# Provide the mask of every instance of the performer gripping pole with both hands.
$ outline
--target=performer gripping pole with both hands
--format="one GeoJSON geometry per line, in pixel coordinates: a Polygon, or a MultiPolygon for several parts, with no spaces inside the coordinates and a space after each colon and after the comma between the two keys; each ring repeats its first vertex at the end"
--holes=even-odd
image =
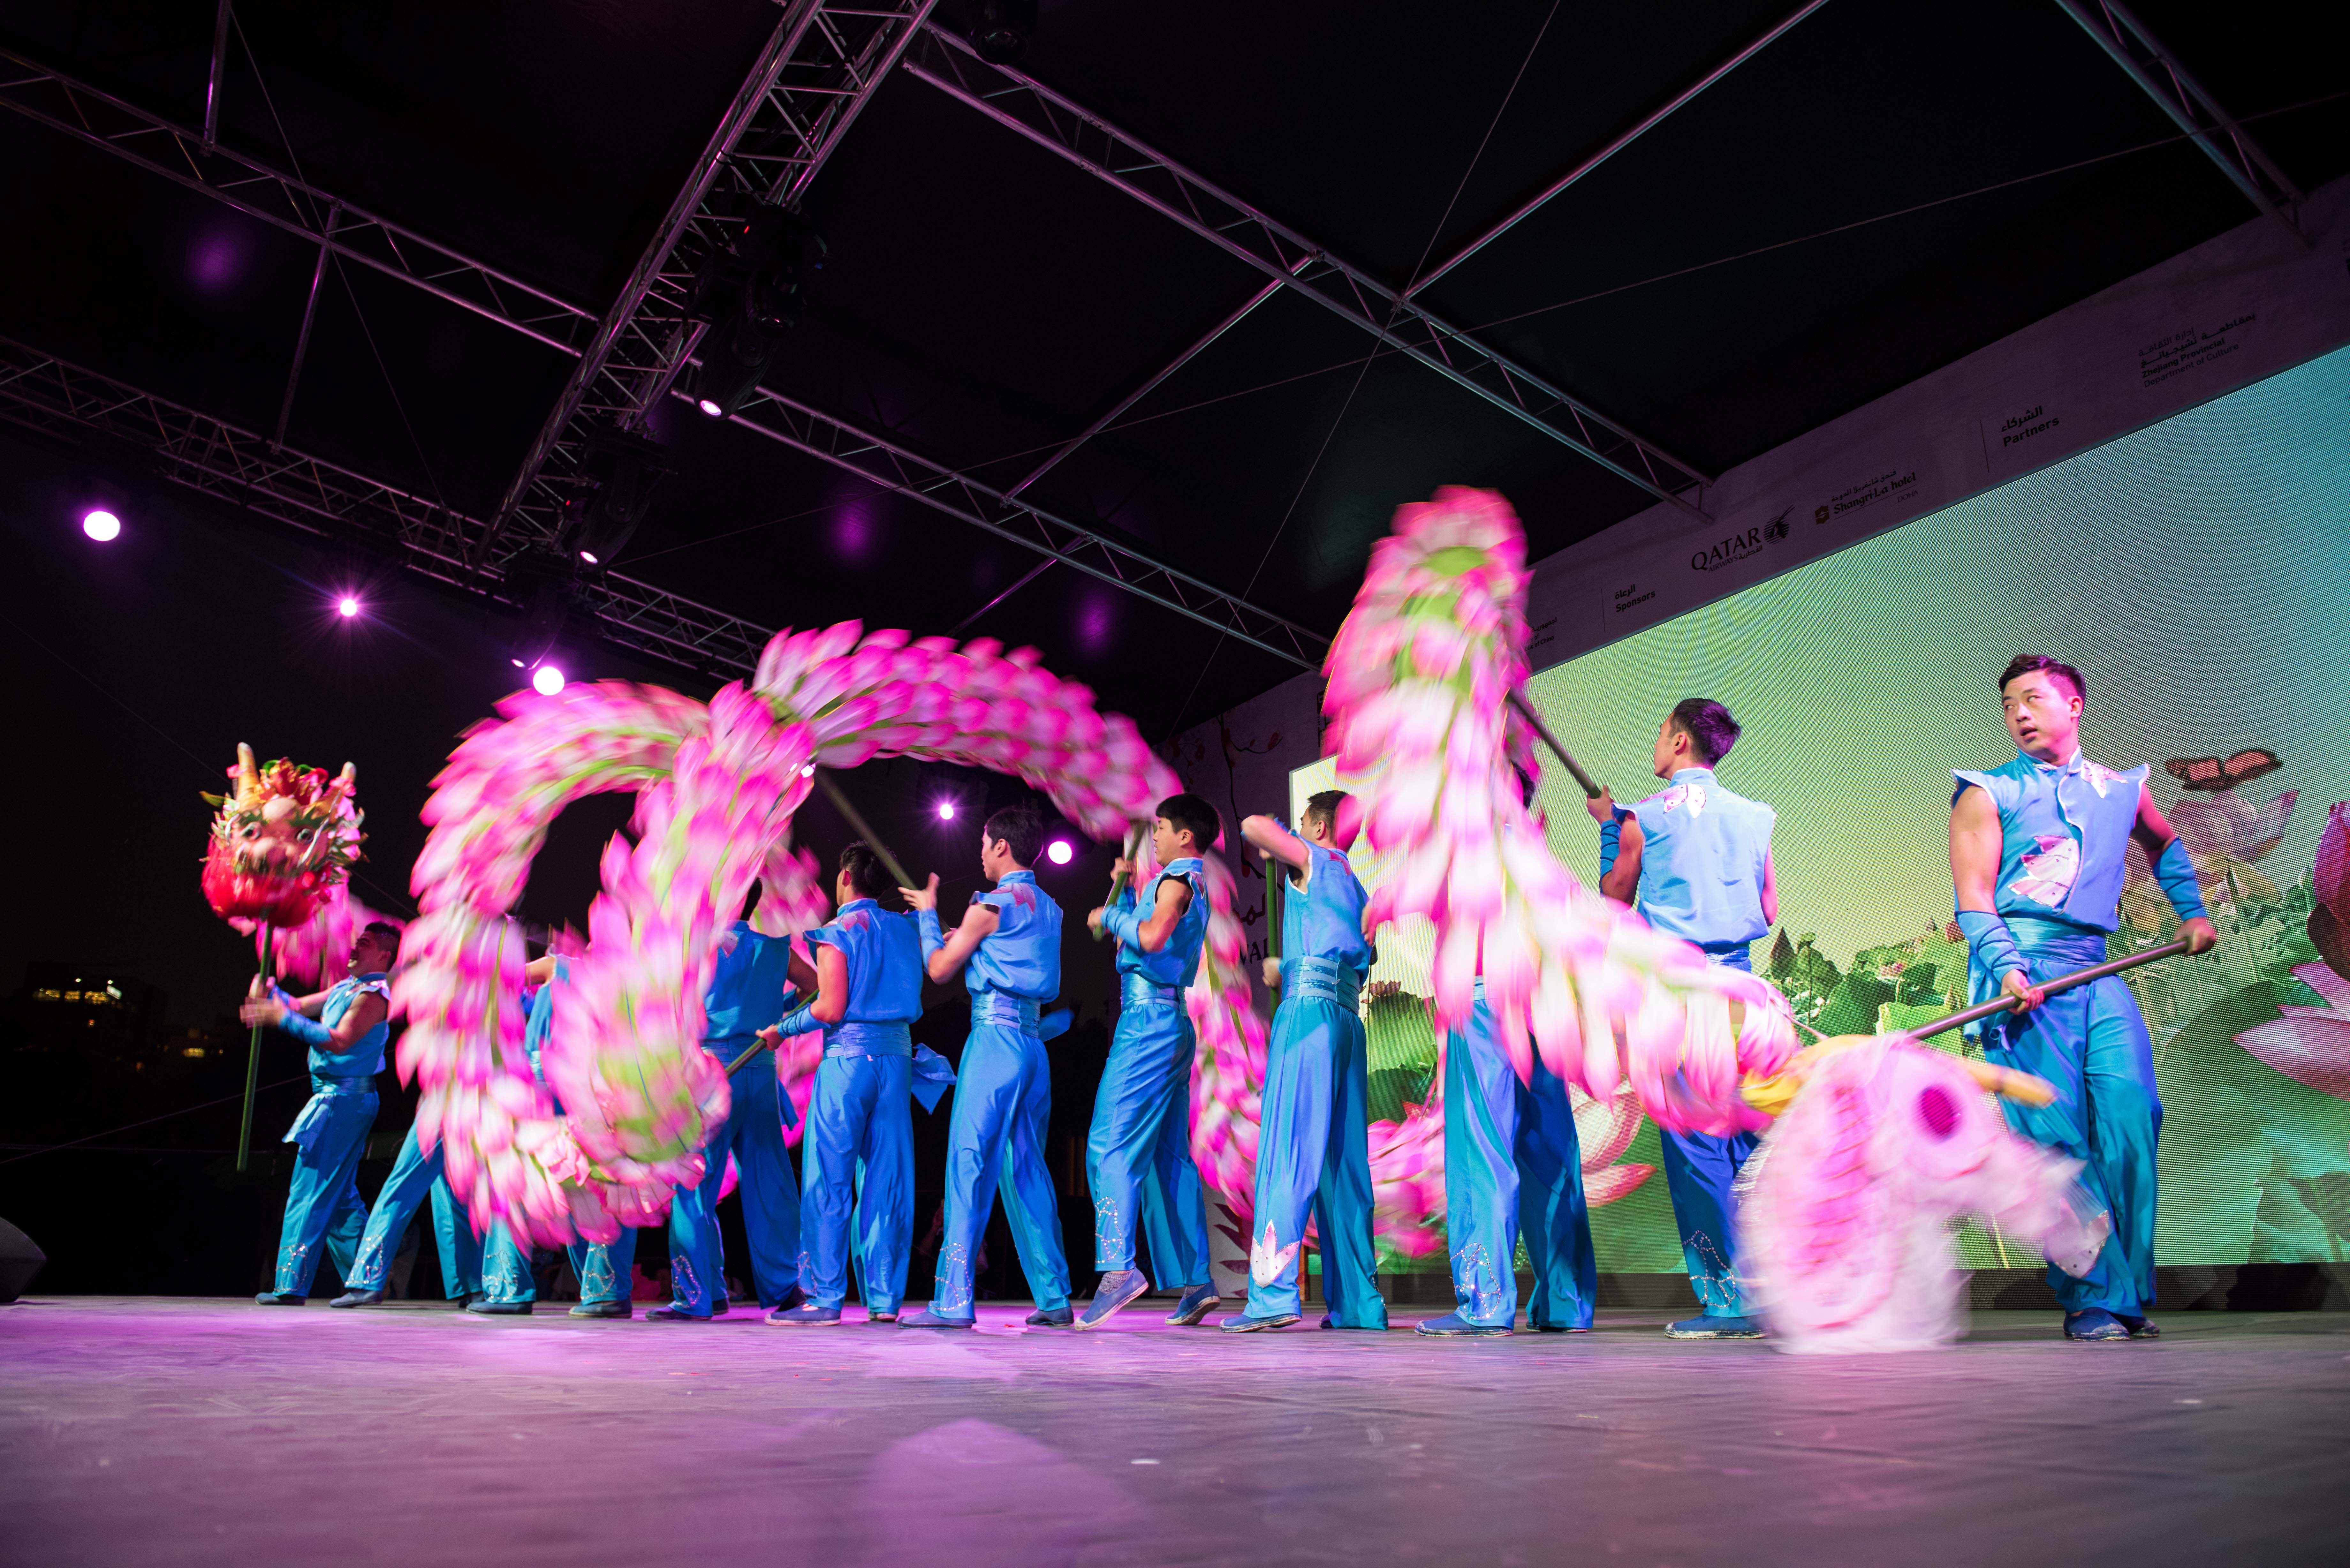
{"type": "Polygon", "coordinates": [[[1153,849],[1163,869],[1145,901],[1137,898],[1131,862],[1122,857],[1113,870],[1123,885],[1110,904],[1089,912],[1088,926],[1117,938],[1122,1005],[1097,1096],[1087,1149],[1088,1180],[1096,1208],[1097,1266],[1105,1272],[1076,1327],[1096,1328],[1148,1290],[1149,1282],[1136,1266],[1137,1224],[1147,1229],[1159,1284],[1184,1291],[1170,1324],[1196,1324],[1221,1300],[1210,1281],[1204,1194],[1190,1146],[1190,1093],[1196,1042],[1184,995],[1197,975],[1208,925],[1201,855],[1221,835],[1221,820],[1212,805],[1194,794],[1177,794],[1159,803],[1153,831],[1153,849]]]}
{"type": "Polygon", "coordinates": [[[995,812],[983,826],[979,857],[993,890],[975,895],[956,930],[944,934],[937,909],[938,877],[932,874],[924,888],[901,888],[916,917],[929,980],[945,985],[964,970],[972,1007],[971,1030],[959,1066],[950,1131],[942,1229],[931,1307],[902,1317],[906,1327],[969,1328],[975,1326],[973,1265],[1005,1166],[1004,1209],[1036,1308],[1026,1321],[1031,1326],[1068,1327],[1073,1321],[1057,1195],[1045,1156],[1052,1084],[1040,1008],[1059,994],[1063,914],[1029,869],[1044,842],[1045,823],[1033,810],[1016,807],[995,812]]]}
{"type": "MultiPolygon", "coordinates": [[[[1698,945],[1711,962],[1751,971],[1750,945],[1768,933],[1777,919],[1776,880],[1770,844],[1776,815],[1770,807],[1728,791],[1714,774],[1742,732],[1729,710],[1717,701],[1693,698],[1679,701],[1660,724],[1652,755],[1653,772],[1669,786],[1628,806],[1617,806],[1606,790],[1587,805],[1603,827],[1603,894],[1624,902],[1637,895],[1638,911],[1651,928],[1698,945]]],[[[1660,1129],[1665,1172],[1690,1280],[1702,1309],[1700,1316],[1669,1324],[1672,1338],[1759,1338],[1764,1333],[1760,1320],[1748,1314],[1738,1278],[1733,1182],[1759,1140],[1753,1132],[1724,1137],[1660,1129]]]]}
{"type": "Polygon", "coordinates": [[[240,1016],[247,1025],[274,1025],[307,1045],[313,1096],[283,1138],[298,1148],[286,1208],[272,1290],[256,1295],[258,1304],[302,1305],[316,1272],[322,1241],[347,1282],[353,1273],[369,1211],[357,1186],[356,1171],[380,1105],[376,1086],[389,1031],[389,972],[397,957],[400,931],[387,921],[368,924],[352,943],[348,975],[328,990],[296,999],[256,976],[240,1016]]]}
{"type": "Polygon", "coordinates": [[[1383,1331],[1388,1325],[1386,1303],[1377,1292],[1367,1121],[1367,1062],[1358,994],[1375,954],[1362,929],[1367,896],[1336,838],[1340,811],[1350,797],[1335,789],[1312,795],[1300,817],[1300,834],[1269,816],[1249,816],[1242,825],[1244,838],[1266,856],[1269,875],[1289,877],[1282,909],[1282,958],[1265,960],[1267,983],[1281,987],[1267,1053],[1254,1181],[1248,1310],[1222,1321],[1227,1333],[1278,1329],[1300,1320],[1304,1231],[1309,1209],[1315,1218],[1329,1309],[1323,1328],[1383,1331]]]}
{"type": "Polygon", "coordinates": [[[2158,1137],[2162,1116],[2145,1021],[2125,981],[2112,976],[2050,998],[2038,983],[2104,960],[2117,917],[2127,843],[2138,842],[2182,925],[2189,952],[2207,951],[2217,941],[2188,851],[2150,798],[2145,765],[2119,773],[2085,758],[2078,742],[2085,684],[2076,669],[2043,655],[2017,655],[1998,679],[2003,718],[2019,754],[1991,771],[1957,770],[1949,841],[1960,928],[1968,940],[1970,1002],[2015,997],[2017,1008],[1970,1029],[1994,1061],[2045,1079],[2057,1093],[2049,1106],[2002,1100],[2009,1124],[2023,1136],[2085,1163],[2079,1179],[2111,1215],[2112,1232],[2093,1271],[2078,1280],[2052,1265],[2048,1280],[2064,1311],[2064,1332],[2074,1341],[2110,1341],[2158,1335],[2147,1313],[2153,1298],[2158,1137]]]}

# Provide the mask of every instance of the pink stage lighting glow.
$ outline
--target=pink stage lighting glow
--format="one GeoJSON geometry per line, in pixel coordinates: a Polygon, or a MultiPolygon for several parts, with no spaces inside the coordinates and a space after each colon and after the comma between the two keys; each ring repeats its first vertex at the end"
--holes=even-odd
{"type": "Polygon", "coordinates": [[[720,417],[723,411],[722,405],[712,399],[703,398],[697,400],[697,408],[707,416],[713,418],[720,417]]]}
{"type": "Polygon", "coordinates": [[[354,596],[343,596],[338,602],[338,614],[347,618],[355,618],[360,613],[361,604],[354,596]]]}
{"type": "Polygon", "coordinates": [[[941,800],[937,806],[937,815],[942,821],[951,821],[956,814],[955,804],[951,800],[941,800]]]}
{"type": "Polygon", "coordinates": [[[1071,861],[1074,852],[1071,845],[1066,840],[1055,839],[1050,843],[1046,851],[1048,859],[1056,866],[1066,866],[1071,861]]]}
{"type": "Polygon", "coordinates": [[[589,565],[599,565],[598,557],[592,552],[583,549],[578,552],[580,559],[589,565]]]}
{"type": "Polygon", "coordinates": [[[99,542],[110,542],[119,536],[121,527],[120,518],[112,512],[103,508],[93,508],[85,514],[81,521],[83,531],[92,540],[99,542]]]}
{"type": "Polygon", "coordinates": [[[567,680],[562,670],[554,664],[545,663],[537,667],[532,677],[532,686],[542,695],[552,696],[563,691],[567,680]]]}

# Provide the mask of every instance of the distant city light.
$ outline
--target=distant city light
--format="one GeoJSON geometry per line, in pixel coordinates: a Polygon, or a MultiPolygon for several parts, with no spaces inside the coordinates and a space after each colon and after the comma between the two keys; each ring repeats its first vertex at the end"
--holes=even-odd
{"type": "Polygon", "coordinates": [[[566,680],[563,671],[553,663],[543,663],[533,672],[532,684],[541,695],[551,696],[557,694],[565,688],[566,680]]]}
{"type": "Polygon", "coordinates": [[[1067,865],[1071,860],[1074,853],[1072,846],[1066,840],[1056,839],[1051,842],[1047,849],[1047,858],[1056,866],[1067,865]]]}
{"type": "Polygon", "coordinates": [[[81,524],[86,535],[96,542],[110,542],[119,536],[121,527],[120,518],[112,512],[103,508],[93,508],[85,514],[81,524]]]}
{"type": "Polygon", "coordinates": [[[337,607],[340,615],[346,618],[354,618],[359,614],[361,607],[360,601],[355,597],[347,595],[338,599],[337,607]]]}
{"type": "Polygon", "coordinates": [[[941,800],[937,806],[937,814],[941,820],[952,820],[956,814],[954,803],[951,800],[941,800]]]}

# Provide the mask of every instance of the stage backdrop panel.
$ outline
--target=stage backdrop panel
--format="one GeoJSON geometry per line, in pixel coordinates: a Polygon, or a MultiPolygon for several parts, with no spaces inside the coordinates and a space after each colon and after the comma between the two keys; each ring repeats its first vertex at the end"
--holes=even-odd
{"type": "MultiPolygon", "coordinates": [[[[1627,801],[1655,788],[1647,762],[1658,723],[1679,698],[1707,695],[1729,704],[1746,732],[1720,773],[1728,786],[1774,806],[1783,929],[1754,953],[1810,1021],[1833,1033],[1939,1017],[1963,984],[1964,947],[1955,940],[1946,849],[1951,768],[1993,766],[2011,755],[1993,683],[2011,654],[2045,651],[2082,669],[2088,686],[2084,749],[2110,766],[2152,763],[2155,797],[2195,847],[2223,941],[2215,954],[2137,971],[2133,986],[2152,1032],[2164,1106],[2159,1260],[2172,1265],[2342,1260],[2350,1242],[2350,1105],[2285,1078],[2237,1045],[2235,1036],[2291,1005],[2324,1005],[2291,971],[2316,956],[2302,929],[2311,901],[2309,871],[2327,804],[2350,796],[2350,349],[2317,359],[1534,676],[1530,691],[1582,763],[1627,801]],[[2170,768],[2239,757],[2233,787],[2186,788],[2170,768]]],[[[1660,1176],[1593,1211],[1604,1271],[1670,1270],[1679,1257],[1660,1176]]],[[[1374,1101],[1421,1096],[1434,1043],[1399,1016],[1373,1031],[1374,1101]]],[[[1553,847],[1585,879],[1597,877],[1597,831],[1571,780],[1554,767],[1542,786],[1553,847]]],[[[2176,923],[2149,885],[2128,895],[2116,954],[2169,940],[2176,923]]],[[[1385,940],[1378,974],[1425,996],[1430,942],[1425,929],[1385,940]]],[[[2026,1263],[1994,1236],[1969,1234],[1970,1264],[2026,1263]]],[[[1331,777],[1327,760],[1292,777],[1293,810],[1331,777]]],[[[1652,1126],[1621,1163],[1656,1164],[1652,1126]]],[[[1357,856],[1367,882],[1382,868],[1357,856]]]]}

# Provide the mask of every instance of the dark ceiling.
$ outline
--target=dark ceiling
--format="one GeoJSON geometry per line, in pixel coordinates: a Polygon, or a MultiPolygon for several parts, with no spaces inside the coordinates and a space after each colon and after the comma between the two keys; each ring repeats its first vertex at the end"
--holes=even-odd
{"type": "MultiPolygon", "coordinates": [[[[2051,0],[1944,5],[1835,0],[1427,293],[1427,304],[1700,470],[1728,468],[2253,215],[2250,204],[2051,0]]],[[[1566,3],[1130,5],[1045,0],[1026,72],[1399,287],[1770,27],[1795,0],[1631,6],[1566,3]]],[[[1248,298],[1263,276],[1122,193],[902,72],[883,84],[806,198],[831,251],[770,387],[879,428],[949,465],[1007,486],[1248,298]]],[[[220,109],[223,141],[600,313],[616,295],[777,18],[770,0],[296,5],[241,2],[220,109]]],[[[1036,500],[1318,631],[1334,629],[1393,506],[1448,482],[1499,486],[1519,505],[1538,557],[1643,509],[1650,497],[1480,400],[1289,293],[1273,298],[1040,483],[1036,500]]],[[[275,426],[317,252],[303,242],[18,116],[0,114],[0,335],[257,431],[275,426]]],[[[775,627],[847,618],[944,633],[1014,583],[1038,557],[824,463],[671,402],[654,420],[680,469],[619,565],[630,575],[775,627]]],[[[573,365],[550,348],[358,266],[329,274],[287,442],[481,515],[493,512],[573,365]]],[[[979,618],[967,633],[1032,644],[1159,738],[1295,673],[1277,659],[1059,566],[979,618]]],[[[2350,169],[2340,13],[2272,1],[2142,0],[2137,13],[2305,190],[2350,169]]],[[[183,125],[201,122],[214,14],[209,0],[77,5],[14,0],[0,19],[7,47],[183,125]]]]}

